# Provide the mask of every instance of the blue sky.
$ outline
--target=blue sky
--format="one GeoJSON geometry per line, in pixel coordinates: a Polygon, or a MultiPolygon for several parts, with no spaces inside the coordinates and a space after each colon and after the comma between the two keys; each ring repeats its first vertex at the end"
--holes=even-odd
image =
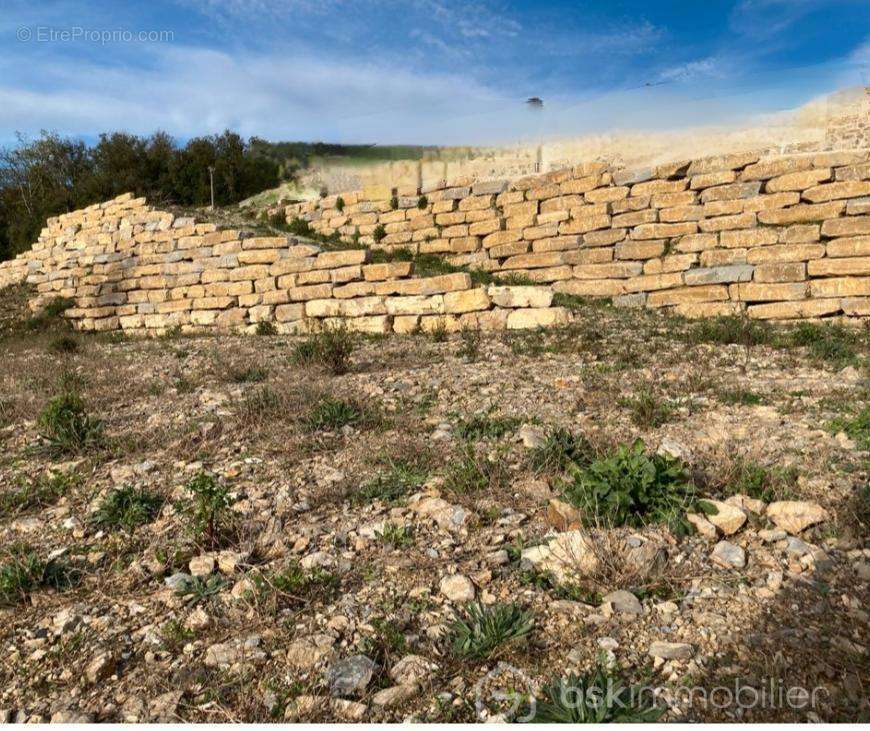
{"type": "Polygon", "coordinates": [[[119,129],[145,134],[160,128],[182,139],[231,127],[245,136],[350,142],[464,144],[498,143],[540,135],[567,135],[621,128],[647,128],[720,121],[792,107],[836,88],[870,82],[870,0],[614,0],[518,2],[514,0],[169,0],[98,2],[2,0],[5,12],[0,17],[0,143],[11,142],[16,131],[32,135],[43,129],[90,138],[99,131],[119,129]],[[534,94],[545,100],[543,113],[531,113],[522,102],[534,94]]]}

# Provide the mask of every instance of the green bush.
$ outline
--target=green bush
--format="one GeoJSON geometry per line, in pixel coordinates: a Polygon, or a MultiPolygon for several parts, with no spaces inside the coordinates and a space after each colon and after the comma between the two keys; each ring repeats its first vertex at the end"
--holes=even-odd
{"type": "Polygon", "coordinates": [[[362,424],[366,418],[366,414],[363,409],[353,402],[324,396],[306,417],[306,424],[311,431],[336,430],[346,426],[356,426],[362,424]]]}
{"type": "Polygon", "coordinates": [[[257,325],[255,331],[257,336],[273,336],[277,334],[277,329],[274,323],[267,321],[260,321],[257,325]]]}
{"type": "Polygon", "coordinates": [[[529,463],[534,472],[538,474],[553,473],[562,471],[572,464],[581,465],[588,464],[593,457],[593,449],[585,437],[575,435],[563,428],[553,428],[547,434],[543,444],[531,450],[529,454],[529,463]]]}
{"type": "Polygon", "coordinates": [[[628,723],[655,722],[664,714],[666,708],[657,709],[650,693],[642,693],[641,688],[628,685],[606,668],[600,664],[593,671],[582,675],[572,674],[565,678],[559,678],[544,687],[541,696],[536,699],[532,723],[628,723]]]}
{"type": "Polygon", "coordinates": [[[457,494],[468,494],[501,487],[506,483],[508,475],[507,469],[502,456],[492,459],[477,451],[472,444],[464,444],[450,461],[444,476],[444,484],[446,489],[457,494]]]}
{"type": "Polygon", "coordinates": [[[48,347],[54,352],[60,354],[70,354],[78,351],[79,345],[79,340],[71,335],[61,335],[52,339],[48,347]]]}
{"type": "Polygon", "coordinates": [[[293,235],[304,237],[310,237],[314,233],[308,221],[307,220],[297,217],[291,220],[286,226],[288,232],[293,235]]]}
{"type": "Polygon", "coordinates": [[[457,424],[456,431],[457,435],[466,440],[473,441],[484,439],[498,439],[516,430],[522,423],[522,419],[515,417],[501,417],[493,416],[490,411],[471,415],[470,417],[460,419],[457,424]]]}
{"type": "Polygon", "coordinates": [[[232,522],[230,510],[231,501],[228,490],[213,475],[200,470],[184,487],[189,496],[182,500],[179,506],[180,510],[188,519],[190,530],[194,540],[211,548],[218,548],[224,540],[230,530],[232,522]]]}
{"type": "Polygon", "coordinates": [[[93,524],[98,527],[110,530],[121,529],[131,532],[138,526],[151,522],[158,513],[163,503],[162,497],[146,490],[125,486],[107,494],[96,511],[92,519],[93,524]]]}
{"type": "Polygon", "coordinates": [[[295,345],[291,355],[291,361],[298,365],[319,365],[327,369],[334,375],[341,375],[348,372],[350,365],[350,358],[356,345],[356,338],[343,325],[332,327],[326,327],[321,331],[311,335],[303,341],[295,345]]]}
{"type": "Polygon", "coordinates": [[[377,224],[372,233],[373,239],[375,243],[379,243],[381,241],[386,237],[387,233],[385,228],[383,224],[377,224]]]}
{"type": "Polygon", "coordinates": [[[645,387],[640,390],[636,396],[620,399],[619,404],[629,409],[632,422],[637,426],[645,428],[655,428],[671,420],[674,414],[674,409],[666,400],[659,397],[649,388],[645,387]]]}
{"type": "Polygon", "coordinates": [[[664,455],[647,453],[644,442],[638,439],[633,444],[620,446],[612,453],[594,460],[587,465],[573,465],[568,468],[569,479],[562,484],[565,499],[582,510],[585,522],[590,525],[598,522],[608,527],[627,525],[638,528],[647,523],[665,523],[678,534],[691,530],[685,520],[685,513],[696,501],[695,488],[680,462],[664,455]]]}
{"type": "Polygon", "coordinates": [[[429,202],[426,195],[422,195],[418,198],[417,205],[418,210],[425,210],[427,207],[429,202]]]}
{"type": "Polygon", "coordinates": [[[63,591],[75,586],[80,575],[58,559],[47,561],[41,560],[36,553],[27,546],[13,545],[6,553],[0,567],[0,606],[8,606],[23,601],[31,591],[41,588],[52,588],[63,591]]]}
{"type": "Polygon", "coordinates": [[[59,498],[63,497],[76,482],[76,478],[64,473],[56,473],[48,475],[42,475],[34,480],[19,478],[16,483],[0,493],[0,519],[16,515],[33,509],[46,507],[56,502],[59,498]]]}
{"type": "Polygon", "coordinates": [[[533,613],[522,610],[517,604],[497,604],[486,606],[476,603],[468,606],[462,616],[458,616],[450,626],[448,633],[452,654],[460,659],[483,660],[488,658],[506,645],[525,638],[534,627],[533,613]]]}
{"type": "Polygon", "coordinates": [[[90,416],[87,412],[81,398],[75,392],[66,392],[50,400],[38,419],[39,435],[48,442],[49,450],[59,454],[73,454],[82,452],[101,443],[103,434],[103,425],[101,421],[90,416]]]}
{"type": "Polygon", "coordinates": [[[380,473],[372,480],[361,487],[353,496],[354,503],[368,503],[376,499],[386,502],[394,502],[420,487],[429,475],[426,470],[414,463],[406,460],[388,460],[387,465],[388,469],[380,473]]]}

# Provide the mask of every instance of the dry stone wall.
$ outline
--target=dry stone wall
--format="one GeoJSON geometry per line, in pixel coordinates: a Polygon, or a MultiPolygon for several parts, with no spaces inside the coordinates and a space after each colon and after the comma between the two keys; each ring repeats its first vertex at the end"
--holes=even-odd
{"type": "Polygon", "coordinates": [[[440,254],[455,264],[487,270],[497,277],[521,276],[564,294],[613,298],[617,305],[671,309],[682,316],[695,317],[745,313],[753,319],[788,319],[827,317],[861,318],[870,315],[870,149],[765,158],[751,152],[664,165],[641,171],[610,170],[602,164],[589,164],[514,181],[456,182],[451,186],[417,189],[368,189],[285,207],[286,219],[303,218],[318,232],[388,250],[407,249],[416,254],[440,254]]]}
{"type": "Polygon", "coordinates": [[[567,323],[568,312],[551,306],[552,292],[536,287],[475,287],[466,271],[425,278],[414,277],[413,262],[368,263],[372,252],[362,249],[323,251],[319,246],[289,236],[257,236],[241,230],[217,230],[216,226],[148,207],[144,199],[128,195],[51,219],[30,251],[0,265],[0,287],[26,281],[36,286],[38,295],[30,304],[35,311],[52,299],[67,298],[74,304],[64,312],[80,329],[159,332],[178,327],[186,331],[214,329],[252,331],[262,322],[273,322],[279,332],[301,332],[341,322],[356,330],[376,333],[459,328],[519,328],[567,323]]]}
{"type": "Polygon", "coordinates": [[[241,230],[218,230],[216,226],[149,207],[145,200],[127,195],[49,220],[31,250],[0,266],[0,287],[25,280],[36,286],[35,310],[58,296],[73,302],[65,313],[80,329],[161,332],[167,329],[252,331],[264,322],[274,323],[279,332],[302,332],[341,322],[356,330],[381,333],[437,329],[516,329],[566,324],[571,311],[554,303],[555,294],[612,298],[616,305],[664,309],[689,317],[741,314],[760,319],[839,318],[855,322],[870,317],[870,150],[854,151],[767,158],[745,153],[665,165],[646,171],[611,170],[596,163],[513,181],[455,182],[449,186],[351,192],[281,209],[288,221],[302,217],[320,234],[335,235],[356,246],[332,251],[293,236],[260,236],[241,230]],[[467,271],[427,277],[417,276],[414,258],[424,254],[444,257],[455,266],[487,271],[496,283],[477,287],[467,271]]]}

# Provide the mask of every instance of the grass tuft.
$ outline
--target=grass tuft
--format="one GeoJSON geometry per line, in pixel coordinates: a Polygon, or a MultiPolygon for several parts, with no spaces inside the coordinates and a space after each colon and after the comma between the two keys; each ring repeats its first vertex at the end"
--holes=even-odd
{"type": "Polygon", "coordinates": [[[457,658],[471,660],[482,660],[490,658],[509,644],[514,643],[526,637],[532,631],[534,624],[532,613],[523,610],[515,603],[486,606],[476,603],[468,606],[462,615],[457,617],[450,627],[448,635],[452,652],[457,658]]]}

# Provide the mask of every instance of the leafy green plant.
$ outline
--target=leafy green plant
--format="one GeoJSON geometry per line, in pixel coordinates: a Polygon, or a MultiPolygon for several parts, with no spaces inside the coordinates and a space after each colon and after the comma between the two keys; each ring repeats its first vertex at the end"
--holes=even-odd
{"type": "Polygon", "coordinates": [[[0,606],[9,606],[24,600],[29,593],[40,588],[50,587],[62,591],[73,587],[79,579],[79,573],[69,567],[58,559],[43,562],[30,547],[23,545],[12,545],[0,565],[0,606]]]}
{"type": "Polygon", "coordinates": [[[69,490],[77,481],[77,477],[64,473],[59,472],[50,474],[44,474],[32,480],[22,477],[18,478],[8,489],[0,493],[0,518],[9,517],[53,504],[60,498],[67,494],[69,490]]]}
{"type": "Polygon", "coordinates": [[[657,721],[665,712],[666,708],[657,708],[651,693],[643,694],[641,687],[628,685],[600,662],[593,671],[580,675],[574,674],[556,679],[543,688],[542,695],[536,699],[532,723],[636,723],[657,721]]]}
{"type": "Polygon", "coordinates": [[[649,387],[640,390],[636,396],[620,399],[620,405],[629,409],[632,422],[637,426],[648,428],[655,428],[671,420],[674,412],[673,407],[665,400],[657,396],[649,387]]]}
{"type": "Polygon", "coordinates": [[[534,622],[532,613],[521,609],[516,603],[505,604],[499,603],[489,606],[475,603],[468,606],[462,615],[456,617],[449,629],[448,636],[452,653],[459,659],[481,660],[489,658],[509,643],[513,643],[526,637],[533,630],[534,622]]]}
{"type": "Polygon", "coordinates": [[[291,220],[287,226],[287,231],[293,235],[304,237],[311,237],[314,232],[311,228],[309,222],[302,218],[296,217],[291,220]]]}
{"type": "Polygon", "coordinates": [[[268,376],[268,369],[255,366],[249,366],[244,368],[236,367],[230,367],[228,374],[228,378],[231,382],[240,384],[245,383],[259,383],[266,380],[268,376]]]}
{"type": "Polygon", "coordinates": [[[277,328],[273,322],[264,320],[257,323],[255,330],[255,334],[259,336],[273,336],[277,334],[277,328]]]}
{"type": "Polygon", "coordinates": [[[75,392],[66,392],[51,399],[40,415],[38,421],[41,436],[47,443],[50,451],[60,454],[74,454],[84,451],[101,443],[103,434],[103,425],[101,421],[90,416],[87,412],[81,398],[75,392]]]}
{"type": "Polygon", "coordinates": [[[300,603],[331,596],[338,587],[340,581],[336,575],[320,567],[307,571],[294,559],[279,569],[270,573],[258,572],[251,575],[254,586],[254,597],[261,602],[273,602],[274,606],[300,603]]]}
{"type": "Polygon", "coordinates": [[[417,205],[418,210],[425,210],[427,207],[429,202],[426,195],[422,195],[418,198],[417,205]]]}
{"type": "Polygon", "coordinates": [[[486,438],[491,439],[498,439],[515,430],[522,424],[522,419],[515,417],[499,417],[491,415],[491,411],[474,414],[459,420],[456,427],[456,434],[465,440],[474,441],[486,438]]]}
{"type": "Polygon", "coordinates": [[[279,393],[267,385],[262,385],[247,391],[236,405],[236,410],[241,420],[250,425],[256,425],[266,423],[270,423],[279,419],[285,414],[285,401],[279,393]]]}
{"type": "Polygon", "coordinates": [[[393,502],[413,491],[421,486],[428,476],[428,471],[418,464],[408,460],[401,459],[395,460],[387,459],[387,470],[381,472],[372,480],[361,487],[353,496],[354,503],[367,503],[377,499],[387,502],[393,502]]]}
{"type": "Polygon", "coordinates": [[[390,206],[392,210],[394,210],[398,209],[399,205],[399,200],[397,196],[393,195],[390,200],[390,206]]]}
{"type": "Polygon", "coordinates": [[[375,243],[379,243],[386,237],[387,233],[384,225],[379,223],[375,227],[372,234],[375,243]]]}
{"type": "Polygon", "coordinates": [[[646,523],[665,523],[675,532],[682,533],[690,530],[684,518],[686,510],[692,507],[696,499],[695,488],[680,462],[664,455],[647,453],[644,442],[638,439],[632,444],[619,446],[613,453],[597,458],[587,465],[571,465],[568,470],[569,479],[563,482],[563,494],[570,503],[582,510],[585,522],[592,524],[599,522],[608,527],[626,525],[638,528],[646,523]]]}
{"type": "Polygon", "coordinates": [[[71,335],[59,335],[51,340],[48,347],[54,352],[60,354],[69,354],[77,352],[79,348],[79,340],[75,337],[71,335]]]}
{"type": "Polygon", "coordinates": [[[462,328],[460,331],[460,345],[456,353],[461,357],[470,360],[474,360],[478,355],[482,338],[480,331],[472,328],[462,328]]]}
{"type": "Polygon", "coordinates": [[[376,533],[378,540],[395,548],[399,548],[409,546],[413,544],[413,528],[390,522],[386,522],[382,530],[376,533]]]}
{"type": "Polygon", "coordinates": [[[182,585],[178,590],[178,594],[187,598],[188,603],[195,604],[210,599],[218,594],[227,586],[227,582],[222,579],[219,575],[211,575],[206,577],[196,576],[182,585]]]}
{"type": "Polygon", "coordinates": [[[761,404],[763,400],[762,396],[748,389],[742,388],[736,388],[732,389],[723,389],[716,395],[723,404],[751,406],[761,404]]]}
{"type": "Polygon", "coordinates": [[[290,358],[295,364],[307,366],[314,365],[323,366],[335,375],[341,375],[348,372],[349,368],[351,355],[356,345],[356,338],[344,326],[326,327],[321,331],[311,335],[303,341],[296,344],[290,358]]]}
{"type": "Polygon", "coordinates": [[[547,433],[543,444],[532,449],[529,454],[529,463],[533,471],[538,474],[553,473],[563,471],[571,464],[583,465],[589,463],[593,457],[593,449],[585,437],[575,435],[566,429],[562,428],[553,428],[547,433]]]}
{"type": "Polygon", "coordinates": [[[344,199],[340,196],[336,199],[336,206],[335,206],[338,212],[341,213],[344,209],[346,204],[345,203],[344,199]]]}
{"type": "Polygon", "coordinates": [[[445,489],[458,494],[466,494],[478,492],[490,488],[497,488],[503,486],[507,479],[507,469],[502,458],[491,459],[476,450],[472,444],[464,444],[454,455],[447,466],[444,478],[445,489]]]}
{"type": "Polygon", "coordinates": [[[181,501],[179,508],[189,521],[190,529],[195,541],[204,543],[211,548],[219,548],[231,526],[230,506],[231,501],[228,489],[211,474],[200,470],[184,487],[189,496],[181,501]]]}
{"type": "Polygon", "coordinates": [[[159,511],[163,503],[162,496],[143,489],[138,489],[128,486],[109,492],[102,501],[92,518],[93,524],[101,528],[112,530],[121,529],[131,532],[137,527],[152,521],[159,511]]]}
{"type": "Polygon", "coordinates": [[[768,324],[745,317],[733,316],[725,316],[716,318],[708,318],[700,320],[688,331],[686,337],[690,342],[699,343],[736,344],[747,346],[769,344],[774,340],[775,334],[772,328],[768,324]]]}
{"type": "Polygon", "coordinates": [[[358,426],[366,420],[367,413],[354,402],[326,396],[319,401],[306,418],[306,425],[311,431],[338,430],[345,426],[358,426]]]}

